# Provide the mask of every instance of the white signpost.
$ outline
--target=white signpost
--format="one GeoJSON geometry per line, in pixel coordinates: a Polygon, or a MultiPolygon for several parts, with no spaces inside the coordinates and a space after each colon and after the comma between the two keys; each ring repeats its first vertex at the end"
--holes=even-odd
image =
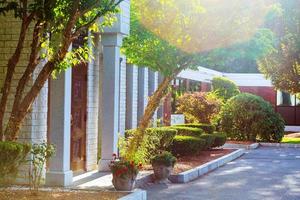
{"type": "Polygon", "coordinates": [[[171,125],[182,124],[184,124],[185,123],[185,119],[183,114],[171,114],[171,125]]]}

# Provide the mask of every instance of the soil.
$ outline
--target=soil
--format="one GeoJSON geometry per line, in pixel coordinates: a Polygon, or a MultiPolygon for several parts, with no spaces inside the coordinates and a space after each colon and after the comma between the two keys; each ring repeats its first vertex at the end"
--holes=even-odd
{"type": "MultiPolygon", "coordinates": [[[[174,167],[173,172],[173,174],[178,174],[185,171],[192,169],[206,163],[211,161],[235,151],[235,149],[212,149],[214,150],[201,151],[198,155],[184,156],[177,158],[177,162],[174,167]]],[[[151,165],[146,165],[145,167],[144,165],[144,170],[152,170],[152,169],[151,165]]]]}
{"type": "Polygon", "coordinates": [[[115,200],[125,195],[124,193],[105,192],[77,191],[71,191],[65,192],[57,191],[40,191],[36,194],[34,194],[30,191],[26,190],[7,190],[3,191],[4,190],[0,191],[0,200],[115,200]]]}
{"type": "Polygon", "coordinates": [[[234,144],[238,144],[249,145],[256,143],[252,141],[238,141],[228,140],[230,141],[226,141],[226,143],[234,144]]]}
{"type": "Polygon", "coordinates": [[[292,134],[285,135],[285,137],[290,138],[300,138],[300,133],[290,133],[292,134]]]}

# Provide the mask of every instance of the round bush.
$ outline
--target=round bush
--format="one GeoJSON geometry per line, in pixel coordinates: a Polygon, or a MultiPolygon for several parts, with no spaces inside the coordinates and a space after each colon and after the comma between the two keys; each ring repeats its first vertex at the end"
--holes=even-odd
{"type": "Polygon", "coordinates": [[[213,93],[219,98],[226,102],[229,99],[234,96],[238,95],[240,92],[238,86],[231,80],[227,78],[223,77],[214,77],[212,81],[212,93],[213,93]]]}
{"type": "Polygon", "coordinates": [[[213,134],[215,137],[214,144],[213,142],[212,148],[217,147],[223,146],[226,142],[227,138],[227,137],[225,133],[218,132],[214,132],[214,134],[213,134]]]}
{"type": "Polygon", "coordinates": [[[29,152],[30,152],[31,146],[28,144],[24,144],[15,142],[7,141],[0,141],[0,185],[5,184],[9,184],[11,180],[12,182],[17,176],[19,167],[26,162],[26,157],[29,152]]]}
{"type": "Polygon", "coordinates": [[[216,97],[217,96],[212,93],[196,92],[192,93],[186,93],[178,98],[177,101],[177,108],[176,106],[177,111],[175,112],[184,114],[186,120],[190,123],[210,123],[213,119],[219,112],[221,107],[222,101],[216,97]]]}
{"type": "Polygon", "coordinates": [[[284,130],[284,122],[280,115],[275,112],[271,104],[266,101],[260,97],[255,95],[246,93],[242,93],[228,100],[226,104],[223,107],[220,113],[220,125],[221,131],[225,132],[230,139],[245,141],[245,140],[252,141],[256,141],[256,139],[261,139],[265,141],[274,142],[279,142],[283,136],[284,130]]]}
{"type": "Polygon", "coordinates": [[[215,137],[213,134],[204,134],[200,136],[200,138],[205,140],[206,144],[205,142],[205,149],[210,149],[214,143],[215,137]]]}
{"type": "Polygon", "coordinates": [[[194,155],[198,153],[205,148],[206,142],[205,140],[198,137],[188,136],[175,136],[173,142],[171,149],[172,149],[172,153],[175,155],[194,155]]]}
{"type": "Polygon", "coordinates": [[[204,133],[204,131],[202,129],[198,128],[187,127],[181,126],[173,126],[170,128],[177,130],[177,135],[186,136],[191,136],[198,137],[204,133]]]}

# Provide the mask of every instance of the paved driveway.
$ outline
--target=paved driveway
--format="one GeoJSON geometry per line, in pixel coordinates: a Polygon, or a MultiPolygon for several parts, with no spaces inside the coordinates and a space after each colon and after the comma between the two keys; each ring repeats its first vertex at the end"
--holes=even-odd
{"type": "Polygon", "coordinates": [[[168,200],[166,199],[175,200],[197,199],[210,200],[300,200],[300,149],[286,148],[274,148],[261,147],[261,148],[250,151],[241,158],[229,163],[213,172],[206,175],[194,181],[187,184],[168,184],[152,185],[147,187],[148,199],[153,200],[168,200]]]}

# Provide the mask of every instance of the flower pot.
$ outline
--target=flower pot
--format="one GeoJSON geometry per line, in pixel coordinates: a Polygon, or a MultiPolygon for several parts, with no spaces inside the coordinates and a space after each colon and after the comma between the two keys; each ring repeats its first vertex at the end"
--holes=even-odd
{"type": "Polygon", "coordinates": [[[154,176],[157,182],[165,182],[169,179],[168,178],[171,174],[173,170],[173,167],[171,166],[167,166],[160,164],[152,164],[152,165],[154,172],[154,176]]]}
{"type": "Polygon", "coordinates": [[[136,181],[136,176],[116,176],[114,173],[113,176],[112,182],[116,190],[121,191],[130,191],[134,189],[136,181]]]}

